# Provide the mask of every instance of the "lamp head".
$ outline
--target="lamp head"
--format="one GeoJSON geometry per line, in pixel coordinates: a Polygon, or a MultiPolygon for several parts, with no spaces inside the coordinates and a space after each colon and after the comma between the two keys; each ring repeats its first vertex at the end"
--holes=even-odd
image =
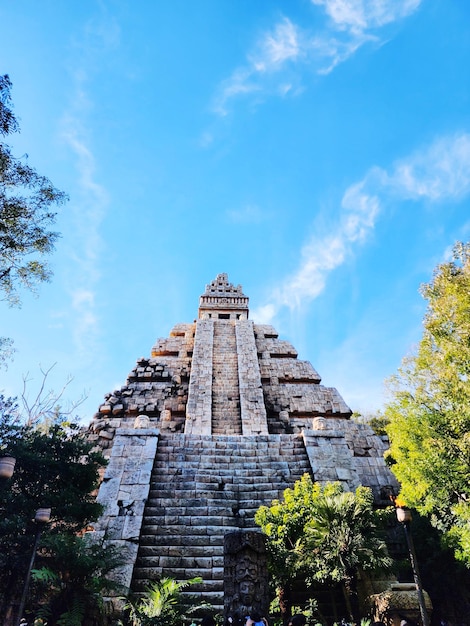
{"type": "Polygon", "coordinates": [[[16,458],[7,455],[0,457],[0,478],[8,479],[12,477],[15,468],[16,458]]]}
{"type": "Polygon", "coordinates": [[[40,508],[36,510],[35,518],[35,522],[42,524],[45,524],[49,523],[51,516],[51,508],[40,508]]]}
{"type": "Polygon", "coordinates": [[[398,506],[397,508],[396,506],[396,513],[398,522],[405,524],[409,523],[412,521],[412,517],[411,510],[405,507],[398,506]]]}

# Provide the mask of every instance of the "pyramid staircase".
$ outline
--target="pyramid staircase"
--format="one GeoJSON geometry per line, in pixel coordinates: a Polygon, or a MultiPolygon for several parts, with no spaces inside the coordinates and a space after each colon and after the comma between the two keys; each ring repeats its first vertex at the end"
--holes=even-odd
{"type": "Polygon", "coordinates": [[[225,435],[242,434],[239,381],[238,374],[238,362],[235,329],[235,322],[218,320],[214,325],[213,347],[212,402],[212,433],[225,435]]]}
{"type": "Polygon", "coordinates": [[[305,473],[311,472],[302,437],[289,435],[225,436],[221,435],[203,436],[174,434],[160,436],[151,481],[149,497],[146,504],[137,560],[134,568],[132,588],[136,593],[144,591],[149,581],[168,576],[182,581],[199,575],[204,581],[190,590],[219,610],[223,609],[223,575],[224,534],[239,530],[260,530],[254,523],[254,514],[261,504],[269,505],[273,499],[281,498],[285,488],[290,487],[305,473]]]}

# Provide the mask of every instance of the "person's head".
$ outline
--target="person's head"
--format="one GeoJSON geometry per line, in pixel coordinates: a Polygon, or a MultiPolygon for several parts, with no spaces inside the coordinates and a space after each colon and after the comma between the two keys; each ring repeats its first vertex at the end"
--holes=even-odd
{"type": "Polygon", "coordinates": [[[204,616],[201,621],[201,626],[216,626],[216,624],[215,620],[213,616],[207,615],[208,616],[204,616]]]}
{"type": "Polygon", "coordinates": [[[304,614],[298,613],[300,614],[296,614],[291,618],[290,623],[293,626],[305,626],[307,622],[307,618],[304,614]]]}

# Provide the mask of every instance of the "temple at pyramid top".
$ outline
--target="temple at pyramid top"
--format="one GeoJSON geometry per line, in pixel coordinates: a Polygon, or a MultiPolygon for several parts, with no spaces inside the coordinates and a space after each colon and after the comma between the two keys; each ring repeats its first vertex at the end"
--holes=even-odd
{"type": "Polygon", "coordinates": [[[249,298],[243,294],[241,285],[235,286],[228,282],[228,277],[226,273],[220,273],[206,288],[205,293],[200,297],[199,308],[199,319],[228,319],[239,320],[248,319],[249,312],[248,307],[249,298]]]}

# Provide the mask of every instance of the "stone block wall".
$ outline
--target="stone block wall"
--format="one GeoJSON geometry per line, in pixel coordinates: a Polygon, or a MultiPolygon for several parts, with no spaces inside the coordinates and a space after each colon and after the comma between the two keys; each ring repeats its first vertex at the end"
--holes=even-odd
{"type": "Polygon", "coordinates": [[[137,554],[138,544],[142,526],[145,504],[149,495],[150,479],[158,443],[159,431],[154,429],[120,429],[115,438],[112,455],[101,484],[97,499],[104,507],[103,515],[94,527],[98,536],[105,537],[110,544],[116,546],[124,561],[123,565],[113,573],[113,578],[125,588],[130,588],[133,569],[137,554]]]}
{"type": "Polygon", "coordinates": [[[347,490],[354,490],[360,485],[371,487],[376,503],[385,506],[389,504],[388,491],[384,487],[392,487],[397,490],[399,484],[384,461],[384,453],[387,448],[387,442],[376,435],[367,424],[362,424],[349,420],[334,418],[327,419],[319,417],[314,419],[310,428],[303,429],[303,435],[307,452],[315,479],[323,483],[330,481],[340,481],[347,490]]]}
{"type": "Polygon", "coordinates": [[[212,320],[197,320],[196,330],[189,388],[186,414],[185,433],[190,434],[211,434],[212,383],[213,325],[212,320]]]}
{"type": "Polygon", "coordinates": [[[238,359],[238,374],[239,378],[242,431],[244,435],[261,434],[268,434],[268,428],[266,411],[263,394],[257,351],[252,322],[247,320],[236,324],[236,343],[238,359]]]}

